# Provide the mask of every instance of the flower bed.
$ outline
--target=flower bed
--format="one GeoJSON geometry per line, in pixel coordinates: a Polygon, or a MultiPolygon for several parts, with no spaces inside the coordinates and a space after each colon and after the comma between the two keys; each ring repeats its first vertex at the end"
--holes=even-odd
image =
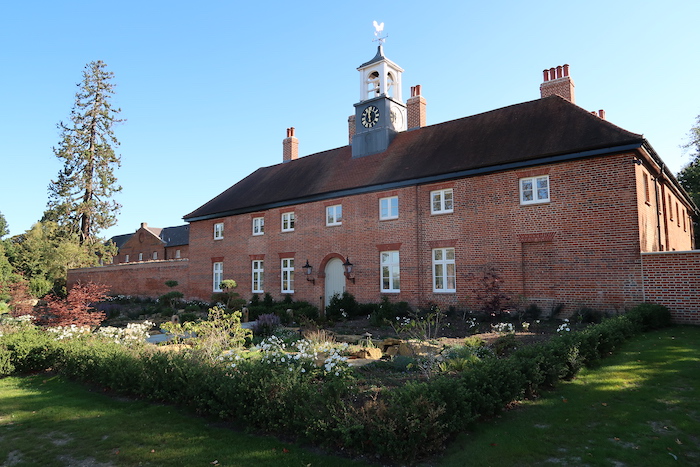
{"type": "MultiPolygon", "coordinates": [[[[0,330],[0,374],[52,369],[70,378],[104,386],[119,393],[190,407],[201,413],[236,421],[256,429],[296,437],[348,452],[372,453],[401,462],[411,462],[440,451],[450,439],[483,417],[493,415],[518,398],[530,396],[564,378],[572,378],[580,368],[606,356],[633,334],[670,324],[670,313],[665,308],[654,305],[640,305],[630,312],[579,331],[568,331],[546,342],[518,349],[509,356],[500,358],[473,339],[454,357],[438,362],[431,373],[419,371],[421,378],[392,387],[363,384],[362,373],[348,367],[340,346],[328,346],[314,341],[271,338],[263,342],[252,352],[226,351],[213,360],[195,349],[179,352],[162,352],[151,346],[114,342],[113,336],[100,336],[96,333],[82,334],[69,339],[57,339],[57,334],[42,332],[31,324],[13,323],[0,330]],[[460,365],[440,367],[444,362],[462,360],[460,365]]],[[[232,327],[237,317],[220,316],[232,327]]]]}

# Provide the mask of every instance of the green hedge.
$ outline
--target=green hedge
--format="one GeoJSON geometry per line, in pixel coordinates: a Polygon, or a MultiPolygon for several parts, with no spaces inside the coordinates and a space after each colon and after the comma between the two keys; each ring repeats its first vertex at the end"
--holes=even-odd
{"type": "Polygon", "coordinates": [[[323,380],[254,361],[242,360],[235,369],[209,363],[188,354],[165,352],[149,347],[130,348],[83,338],[56,342],[48,335],[33,328],[0,337],[0,374],[34,371],[51,368],[73,379],[102,385],[120,393],[190,407],[201,413],[236,421],[253,429],[300,437],[311,442],[358,453],[375,453],[398,462],[410,462],[441,451],[449,440],[483,417],[495,415],[513,400],[534,395],[543,388],[554,386],[559,380],[572,377],[585,365],[592,365],[611,353],[628,338],[641,332],[670,325],[670,313],[663,306],[643,304],[624,314],[577,332],[568,332],[545,343],[522,348],[507,358],[485,358],[457,375],[439,375],[427,381],[408,383],[401,387],[371,395],[360,392],[351,381],[339,379],[323,380]]]}

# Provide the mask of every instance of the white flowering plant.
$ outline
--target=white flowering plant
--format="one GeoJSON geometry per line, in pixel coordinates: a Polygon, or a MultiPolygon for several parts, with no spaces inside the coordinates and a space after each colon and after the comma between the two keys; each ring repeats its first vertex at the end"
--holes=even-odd
{"type": "MultiPolygon", "coordinates": [[[[309,377],[336,378],[349,378],[353,372],[347,363],[347,357],[342,354],[347,350],[348,344],[331,342],[318,342],[307,339],[301,339],[291,343],[286,342],[278,336],[274,335],[259,343],[253,350],[260,353],[260,364],[276,368],[286,372],[302,374],[309,377]]],[[[221,360],[235,370],[241,362],[241,356],[233,354],[221,360]]]]}
{"type": "Polygon", "coordinates": [[[502,335],[515,333],[515,329],[512,323],[501,322],[499,323],[493,324],[491,325],[493,332],[495,332],[502,335]]]}
{"type": "Polygon", "coordinates": [[[155,324],[149,321],[145,321],[141,323],[129,323],[126,328],[119,328],[110,326],[98,328],[93,334],[92,328],[88,326],[80,326],[74,325],[49,327],[45,330],[54,336],[54,340],[62,340],[73,339],[90,336],[119,344],[131,346],[145,343],[145,341],[150,335],[148,332],[155,324]]]}
{"type": "Polygon", "coordinates": [[[563,323],[559,325],[556,331],[558,334],[569,332],[571,331],[569,320],[570,319],[565,319],[563,323]]]}

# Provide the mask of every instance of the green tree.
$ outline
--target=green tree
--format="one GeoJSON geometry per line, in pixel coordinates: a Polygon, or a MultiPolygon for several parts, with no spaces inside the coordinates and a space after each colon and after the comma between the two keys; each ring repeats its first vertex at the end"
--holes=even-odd
{"type": "MultiPolygon", "coordinates": [[[[689,135],[689,142],[682,146],[691,152],[691,161],[678,173],[677,178],[680,183],[692,198],[696,206],[700,207],[700,116],[698,116],[695,124],[691,129],[689,135]]],[[[700,224],[698,218],[694,216],[695,247],[700,246],[700,224]]]]}
{"type": "Polygon", "coordinates": [[[3,291],[5,287],[13,278],[13,270],[8,258],[7,257],[4,244],[3,237],[9,233],[8,225],[5,218],[0,211],[0,303],[5,299],[9,298],[3,291]]]}
{"type": "Polygon", "coordinates": [[[66,282],[67,270],[73,268],[97,266],[102,258],[111,258],[117,252],[113,243],[107,244],[100,242],[81,243],[77,233],[69,234],[55,222],[46,221],[34,224],[31,229],[20,235],[15,236],[6,241],[7,254],[14,271],[28,280],[30,291],[35,296],[40,297],[52,290],[58,294],[63,294],[66,282]]]}
{"type": "Polygon", "coordinates": [[[3,214],[0,211],[0,239],[9,233],[9,227],[5,218],[3,214]]]}
{"type": "Polygon", "coordinates": [[[52,220],[71,233],[79,234],[80,244],[92,241],[98,232],[115,224],[120,205],[112,199],[113,195],[121,190],[114,172],[120,165],[120,158],[113,149],[119,145],[112,127],[123,120],[116,119],[120,109],[113,108],[110,101],[114,92],[113,73],[106,70],[106,64],[100,60],[86,65],[68,124],[60,122],[61,140],[54,153],[64,164],[56,180],[52,180],[49,189],[48,211],[42,220],[52,220]]]}

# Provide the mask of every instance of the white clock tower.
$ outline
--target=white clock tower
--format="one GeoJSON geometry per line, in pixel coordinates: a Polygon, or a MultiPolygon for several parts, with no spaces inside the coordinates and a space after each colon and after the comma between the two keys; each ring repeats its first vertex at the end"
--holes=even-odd
{"type": "Polygon", "coordinates": [[[381,38],[375,58],[357,67],[360,74],[360,101],[355,104],[355,133],[352,139],[352,157],[360,157],[385,151],[396,133],[407,129],[407,115],[406,106],[402,99],[401,90],[401,76],[403,69],[384,56],[382,42],[381,38]]]}

